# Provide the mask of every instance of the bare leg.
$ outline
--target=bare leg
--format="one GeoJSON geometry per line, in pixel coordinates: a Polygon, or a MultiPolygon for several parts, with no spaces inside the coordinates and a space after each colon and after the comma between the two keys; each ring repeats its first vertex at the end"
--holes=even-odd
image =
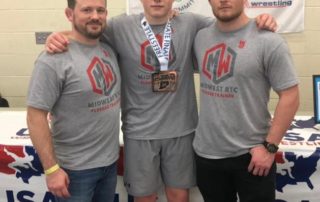
{"type": "Polygon", "coordinates": [[[156,202],[157,198],[157,194],[152,194],[152,195],[140,197],[134,197],[134,201],[137,202],[156,202]]]}
{"type": "Polygon", "coordinates": [[[182,189],[172,188],[166,187],[165,190],[168,201],[169,202],[189,202],[189,190],[187,189],[182,189]]]}

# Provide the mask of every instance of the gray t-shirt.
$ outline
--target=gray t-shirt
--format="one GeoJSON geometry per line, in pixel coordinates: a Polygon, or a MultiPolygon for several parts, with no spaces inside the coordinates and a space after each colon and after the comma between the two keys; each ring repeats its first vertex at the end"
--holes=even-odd
{"type": "MultiPolygon", "coordinates": [[[[192,57],[192,48],[194,37],[198,31],[212,23],[212,21],[205,17],[188,13],[175,17],[172,21],[172,38],[169,70],[174,70],[178,72],[178,86],[176,92],[162,93],[152,91],[151,78],[152,74],[160,69],[158,60],[141,26],[142,14],[130,16],[119,16],[108,21],[108,27],[104,35],[104,40],[109,42],[117,52],[119,56],[119,65],[121,70],[122,82],[122,120],[123,124],[122,128],[125,136],[134,139],[160,139],[177,137],[186,135],[194,131],[197,124],[198,117],[194,85],[193,73],[194,69],[192,57]]],[[[165,25],[151,26],[161,45],[165,25]]]]}
{"type": "Polygon", "coordinates": [[[200,66],[201,83],[200,88],[200,108],[199,121],[194,142],[194,148],[197,154],[203,157],[213,159],[225,158],[238,156],[248,152],[250,148],[262,143],[265,139],[269,129],[270,114],[267,106],[271,88],[277,91],[284,90],[297,84],[298,80],[294,71],[294,66],[286,42],[278,34],[262,30],[258,30],[254,21],[251,20],[245,27],[233,32],[222,32],[214,25],[200,31],[196,37],[195,42],[195,51],[197,60],[200,66]]]}
{"type": "Polygon", "coordinates": [[[36,108],[52,112],[53,121],[51,126],[55,152],[59,164],[65,168],[75,170],[80,170],[110,165],[117,160],[119,149],[120,95],[120,74],[115,55],[111,48],[102,44],[91,46],[85,45],[72,41],[67,52],[52,55],[45,52],[41,53],[35,63],[35,67],[32,76],[27,99],[27,105],[36,108]]]}

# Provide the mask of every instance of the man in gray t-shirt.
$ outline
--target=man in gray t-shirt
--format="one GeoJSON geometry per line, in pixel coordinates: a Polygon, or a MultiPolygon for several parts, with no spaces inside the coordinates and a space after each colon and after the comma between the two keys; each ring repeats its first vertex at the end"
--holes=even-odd
{"type": "Polygon", "coordinates": [[[71,39],[68,52],[53,55],[44,52],[37,58],[30,83],[27,101],[27,117],[31,140],[40,158],[45,172],[48,189],[56,196],[56,201],[70,201],[101,202],[114,200],[117,175],[117,168],[116,163],[119,153],[120,83],[120,73],[115,54],[109,46],[100,43],[99,39],[106,25],[106,0],[93,1],[89,0],[69,0],[66,15],[73,25],[73,29],[70,35],[71,39]],[[50,111],[51,129],[49,127],[47,117],[50,111]]]}
{"type": "Polygon", "coordinates": [[[244,12],[245,0],[232,0],[228,1],[210,0],[213,12],[217,19],[216,23],[198,32],[194,44],[194,48],[197,60],[199,64],[201,81],[200,88],[200,108],[199,121],[193,145],[196,153],[197,183],[206,202],[219,201],[237,202],[237,193],[241,201],[273,202],[275,198],[275,153],[282,138],[290,124],[297,110],[299,101],[298,90],[298,81],[294,71],[292,59],[285,41],[277,34],[257,29],[254,22],[247,17],[244,12]],[[269,125],[271,118],[267,105],[269,100],[271,87],[278,94],[279,98],[271,126],[269,125]]]}
{"type": "Polygon", "coordinates": [[[136,198],[136,201],[143,200],[155,201],[157,193],[163,183],[165,184],[168,201],[186,201],[188,197],[187,189],[195,186],[195,171],[192,144],[194,131],[198,120],[198,116],[193,76],[194,67],[191,54],[193,39],[198,31],[212,23],[207,18],[189,13],[185,13],[178,16],[170,21],[172,30],[170,54],[168,64],[168,70],[177,73],[176,90],[168,92],[153,92],[152,76],[161,70],[161,65],[154,50],[141,25],[142,20],[146,17],[155,36],[160,44],[165,40],[165,30],[168,20],[167,16],[161,21],[154,22],[148,15],[140,14],[129,16],[119,16],[108,21],[108,28],[104,35],[118,53],[122,79],[122,128],[124,136],[125,169],[124,180],[127,191],[136,198]]]}

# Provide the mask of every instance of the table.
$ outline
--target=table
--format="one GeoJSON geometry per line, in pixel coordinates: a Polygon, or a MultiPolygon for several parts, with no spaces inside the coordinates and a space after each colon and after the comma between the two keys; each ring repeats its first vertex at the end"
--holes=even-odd
{"type": "MultiPolygon", "coordinates": [[[[2,109],[0,111],[0,202],[55,202],[53,195],[47,191],[43,169],[41,165],[40,160],[33,147],[29,137],[26,122],[26,111],[22,109],[22,110],[7,111],[2,109]]],[[[132,198],[127,195],[125,188],[122,184],[123,165],[122,154],[118,164],[118,185],[117,183],[115,202],[133,202],[132,198]]],[[[122,132],[119,138],[122,144],[122,132]]],[[[121,148],[121,155],[123,152],[121,148]]]]}
{"type": "MultiPolygon", "coordinates": [[[[6,111],[0,110],[0,202],[32,201],[37,202],[41,201],[48,202],[54,202],[53,196],[47,191],[43,171],[38,156],[33,148],[29,137],[25,119],[26,119],[26,114],[25,110],[17,111],[6,111]]],[[[280,145],[280,149],[276,156],[277,168],[277,202],[320,202],[320,165],[319,161],[320,155],[320,129],[314,127],[314,123],[312,117],[308,116],[296,116],[295,120],[287,132],[280,145]]],[[[122,182],[122,170],[120,166],[116,193],[117,191],[115,202],[132,202],[132,198],[128,197],[122,182]]],[[[190,196],[190,202],[201,202],[203,201],[197,188],[192,188],[190,196]]],[[[165,202],[165,197],[163,191],[159,195],[159,202],[165,202]]],[[[122,156],[120,162],[122,163],[122,156]]]]}

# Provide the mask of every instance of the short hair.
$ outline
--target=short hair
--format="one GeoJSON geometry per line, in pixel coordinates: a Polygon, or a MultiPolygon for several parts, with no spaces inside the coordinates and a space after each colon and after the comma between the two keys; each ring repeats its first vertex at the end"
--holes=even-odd
{"type": "MultiPolygon", "coordinates": [[[[68,0],[68,8],[73,9],[74,9],[77,2],[77,0],[68,0]]],[[[106,6],[107,4],[107,0],[105,2],[106,6]]]]}
{"type": "Polygon", "coordinates": [[[76,4],[76,0],[68,0],[68,8],[74,9],[76,4]]]}

